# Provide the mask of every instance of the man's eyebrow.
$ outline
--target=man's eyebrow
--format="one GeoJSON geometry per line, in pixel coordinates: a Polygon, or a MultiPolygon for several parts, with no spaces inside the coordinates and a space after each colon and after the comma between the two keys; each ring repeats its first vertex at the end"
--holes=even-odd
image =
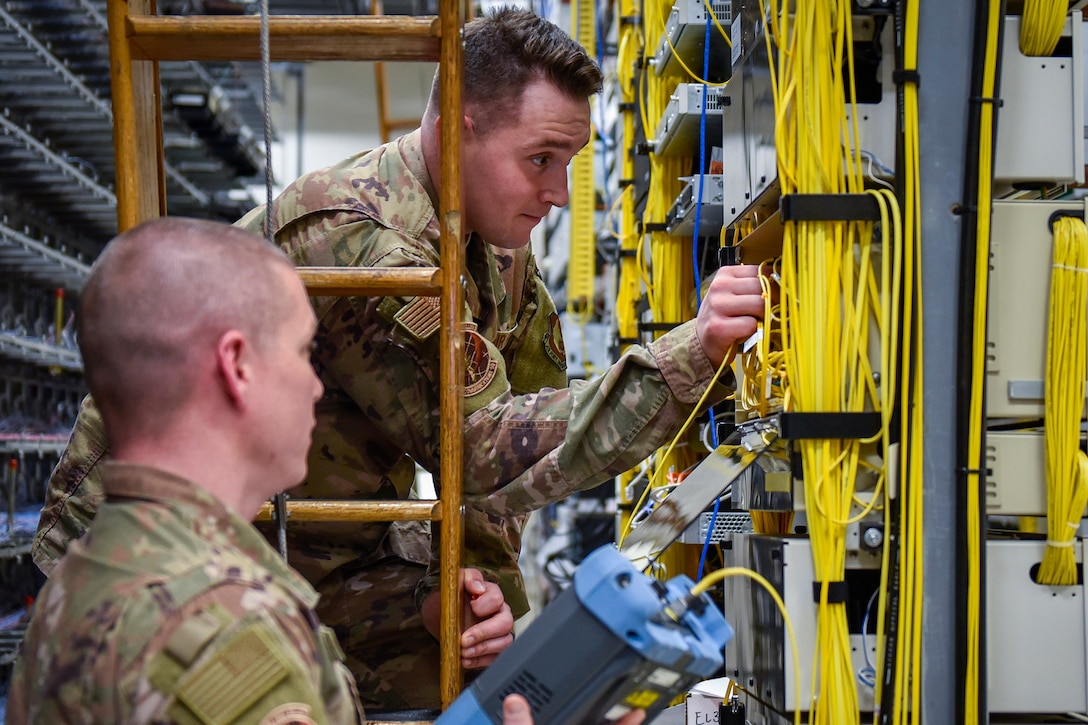
{"type": "Polygon", "coordinates": [[[555,149],[565,151],[574,150],[576,151],[586,146],[586,144],[577,144],[577,142],[566,141],[554,139],[543,139],[525,145],[527,151],[531,151],[541,149],[555,149]]]}

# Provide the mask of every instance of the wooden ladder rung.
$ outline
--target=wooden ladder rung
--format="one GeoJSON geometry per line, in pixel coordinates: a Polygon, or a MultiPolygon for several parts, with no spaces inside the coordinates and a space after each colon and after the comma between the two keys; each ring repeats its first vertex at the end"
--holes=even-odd
{"type": "Polygon", "coordinates": [[[441,268],[355,268],[333,267],[297,267],[297,271],[311,296],[342,296],[365,295],[388,296],[436,296],[441,293],[441,268]]]}
{"type": "MultiPolygon", "coordinates": [[[[288,519],[295,522],[386,522],[406,520],[438,521],[442,518],[440,500],[371,501],[335,500],[309,500],[288,498],[286,503],[288,519]]],[[[272,519],[272,503],[264,503],[255,520],[267,521],[272,519]]]]}
{"type": "MultiPolygon", "coordinates": [[[[437,62],[440,58],[440,26],[438,18],[431,16],[277,16],[269,17],[269,53],[273,61],[355,60],[428,61],[437,62]]],[[[178,16],[132,15],[126,18],[126,31],[133,59],[143,60],[242,61],[260,61],[260,18],[256,16],[178,16]]]]}

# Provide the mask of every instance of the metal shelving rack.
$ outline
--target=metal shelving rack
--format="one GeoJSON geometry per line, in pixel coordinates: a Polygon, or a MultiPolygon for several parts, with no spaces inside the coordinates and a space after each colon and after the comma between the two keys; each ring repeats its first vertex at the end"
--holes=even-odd
{"type": "MultiPolygon", "coordinates": [[[[106,0],[8,0],[0,6],[0,182],[0,464],[0,499],[11,505],[7,490],[15,485],[18,509],[37,512],[48,475],[64,446],[84,390],[81,360],[75,343],[72,310],[95,256],[118,229],[110,64],[106,0]]],[[[162,64],[166,207],[171,214],[234,220],[257,203],[247,192],[253,177],[263,177],[263,155],[250,126],[262,117],[252,73],[238,64],[179,61],[162,64]],[[191,101],[187,106],[172,102],[184,94],[191,101]]],[[[25,531],[9,532],[0,524],[0,560],[21,554],[25,531]]]]}

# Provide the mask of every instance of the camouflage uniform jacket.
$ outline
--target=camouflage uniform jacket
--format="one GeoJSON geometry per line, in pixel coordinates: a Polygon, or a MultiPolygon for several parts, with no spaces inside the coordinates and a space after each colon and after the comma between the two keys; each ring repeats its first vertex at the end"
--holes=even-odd
{"type": "MultiPolygon", "coordinates": [[[[474,234],[467,239],[464,270],[466,357],[464,464],[466,566],[476,566],[500,583],[516,616],[527,610],[516,561],[520,548],[520,515],[597,484],[634,466],[672,437],[701,395],[714,371],[697,339],[693,323],[685,323],[646,347],[632,347],[598,379],[567,384],[560,321],[528,246],[514,251],[492,247],[474,234]]],[[[439,343],[436,299],[396,297],[314,297],[320,327],[314,360],[327,391],[319,403],[307,481],[290,493],[293,497],[406,499],[415,477],[415,464],[437,473],[439,446],[439,343]]],[[[274,238],[299,266],[433,267],[440,265],[440,224],[435,191],[425,168],[418,132],[298,179],[274,202],[274,238]]],[[[287,527],[292,564],[313,582],[347,562],[368,563],[392,551],[411,560],[413,555],[387,524],[296,524],[287,527]]],[[[48,543],[49,533],[75,502],[82,475],[86,455],[63,460],[51,483],[51,501],[65,500],[39,526],[38,546],[63,551],[63,542],[48,543]]],[[[238,222],[261,234],[265,214],[262,206],[238,222]]],[[[421,583],[421,592],[437,584],[433,573],[421,583]]],[[[718,401],[728,392],[723,385],[710,402],[718,401]]]]}
{"type": "Polygon", "coordinates": [[[160,470],[128,464],[108,463],[102,471],[107,497],[86,536],[73,544],[41,592],[14,671],[7,708],[7,723],[260,723],[281,722],[362,723],[363,718],[354,684],[330,630],[321,626],[312,612],[318,597],[311,587],[282,561],[255,528],[202,489],[160,470]]]}

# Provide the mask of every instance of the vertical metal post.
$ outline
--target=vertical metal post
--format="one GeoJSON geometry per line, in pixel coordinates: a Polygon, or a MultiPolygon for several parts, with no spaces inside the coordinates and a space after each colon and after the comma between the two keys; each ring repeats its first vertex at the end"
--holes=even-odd
{"type": "Polygon", "coordinates": [[[960,258],[961,218],[954,212],[964,190],[964,172],[974,3],[969,0],[916,0],[919,4],[919,102],[921,162],[923,335],[925,380],[924,491],[925,500],[923,553],[925,570],[924,609],[925,626],[922,636],[922,708],[919,723],[953,723],[962,686],[956,663],[956,581],[963,573],[957,571],[956,540],[961,518],[956,506],[956,390],[957,310],[960,258]]]}

